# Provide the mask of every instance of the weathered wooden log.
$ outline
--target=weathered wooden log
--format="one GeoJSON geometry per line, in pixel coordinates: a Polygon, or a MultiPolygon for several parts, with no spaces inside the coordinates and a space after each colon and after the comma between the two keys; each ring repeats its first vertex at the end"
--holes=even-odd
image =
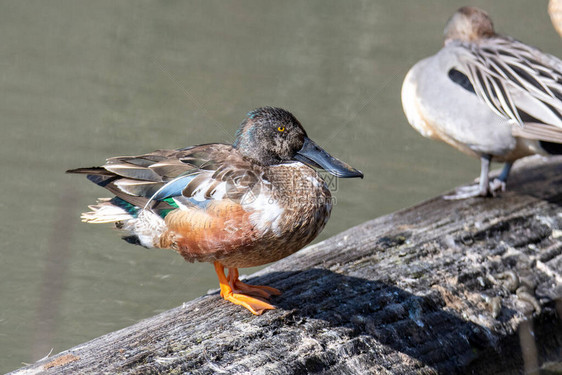
{"type": "Polygon", "coordinates": [[[562,158],[542,159],[534,158],[518,162],[509,182],[508,191],[495,198],[476,198],[463,201],[448,201],[438,197],[411,208],[370,221],[301,251],[253,275],[249,282],[274,286],[285,292],[272,300],[278,309],[255,317],[245,309],[223,301],[217,293],[210,294],[116,332],[111,333],[14,372],[18,374],[110,373],[131,374],[176,373],[212,374],[217,373],[287,374],[322,373],[361,374],[369,373],[430,374],[480,373],[491,374],[518,373],[546,363],[562,361],[562,241],[562,158]]]}

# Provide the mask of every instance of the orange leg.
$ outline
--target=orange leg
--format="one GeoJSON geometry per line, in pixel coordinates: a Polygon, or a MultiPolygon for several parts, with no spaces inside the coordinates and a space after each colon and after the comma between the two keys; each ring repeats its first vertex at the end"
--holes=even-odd
{"type": "Polygon", "coordinates": [[[224,299],[238,305],[240,305],[246,308],[256,315],[261,315],[265,310],[274,309],[276,308],[263,299],[275,294],[281,294],[278,290],[274,288],[259,286],[251,286],[243,283],[238,280],[238,272],[236,268],[229,268],[229,275],[227,279],[224,270],[224,266],[218,262],[214,262],[215,270],[218,275],[221,293],[220,294],[224,299]],[[244,292],[245,288],[256,297],[237,292],[244,292]]]}

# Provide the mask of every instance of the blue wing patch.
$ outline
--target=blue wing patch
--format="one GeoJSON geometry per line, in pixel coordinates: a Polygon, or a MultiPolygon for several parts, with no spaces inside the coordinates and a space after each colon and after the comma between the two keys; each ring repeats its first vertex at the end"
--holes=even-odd
{"type": "Polygon", "coordinates": [[[151,200],[163,200],[170,197],[178,196],[182,195],[183,190],[198,174],[194,174],[192,175],[179,177],[169,182],[161,188],[152,196],[151,200]]]}

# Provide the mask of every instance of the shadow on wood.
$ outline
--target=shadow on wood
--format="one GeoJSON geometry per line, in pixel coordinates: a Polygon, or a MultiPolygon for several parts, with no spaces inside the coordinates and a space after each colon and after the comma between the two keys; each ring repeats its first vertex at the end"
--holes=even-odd
{"type": "Polygon", "coordinates": [[[438,373],[445,374],[468,373],[507,374],[538,370],[536,366],[562,361],[562,274],[562,158],[548,159],[532,158],[520,162],[514,170],[507,191],[495,199],[477,198],[461,201],[446,201],[438,197],[411,208],[367,222],[273,264],[251,277],[251,283],[270,285],[283,290],[284,294],[271,300],[279,309],[257,316],[224,301],[216,294],[205,296],[119,331],[106,335],[15,372],[19,374],[104,373],[145,374],[156,373],[244,373],[267,374],[342,373],[353,374],[376,373],[438,373]],[[517,334],[521,326],[525,334],[517,334]]]}

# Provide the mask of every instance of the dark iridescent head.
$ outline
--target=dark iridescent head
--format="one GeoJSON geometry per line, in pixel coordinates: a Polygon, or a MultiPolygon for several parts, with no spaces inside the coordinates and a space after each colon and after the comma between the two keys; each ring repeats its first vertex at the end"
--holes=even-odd
{"type": "Polygon", "coordinates": [[[245,156],[256,161],[262,165],[271,165],[292,160],[294,156],[303,146],[304,139],[307,135],[304,129],[300,123],[291,113],[280,108],[268,107],[263,107],[254,110],[248,113],[246,118],[242,123],[236,134],[236,139],[233,145],[245,156]]]}
{"type": "Polygon", "coordinates": [[[298,120],[289,112],[281,108],[269,107],[262,107],[249,112],[236,133],[236,139],[233,145],[243,156],[261,165],[267,166],[289,162],[299,161],[309,166],[323,169],[339,177],[363,177],[362,173],[343,162],[333,157],[309,139],[304,129],[298,120]]]}

